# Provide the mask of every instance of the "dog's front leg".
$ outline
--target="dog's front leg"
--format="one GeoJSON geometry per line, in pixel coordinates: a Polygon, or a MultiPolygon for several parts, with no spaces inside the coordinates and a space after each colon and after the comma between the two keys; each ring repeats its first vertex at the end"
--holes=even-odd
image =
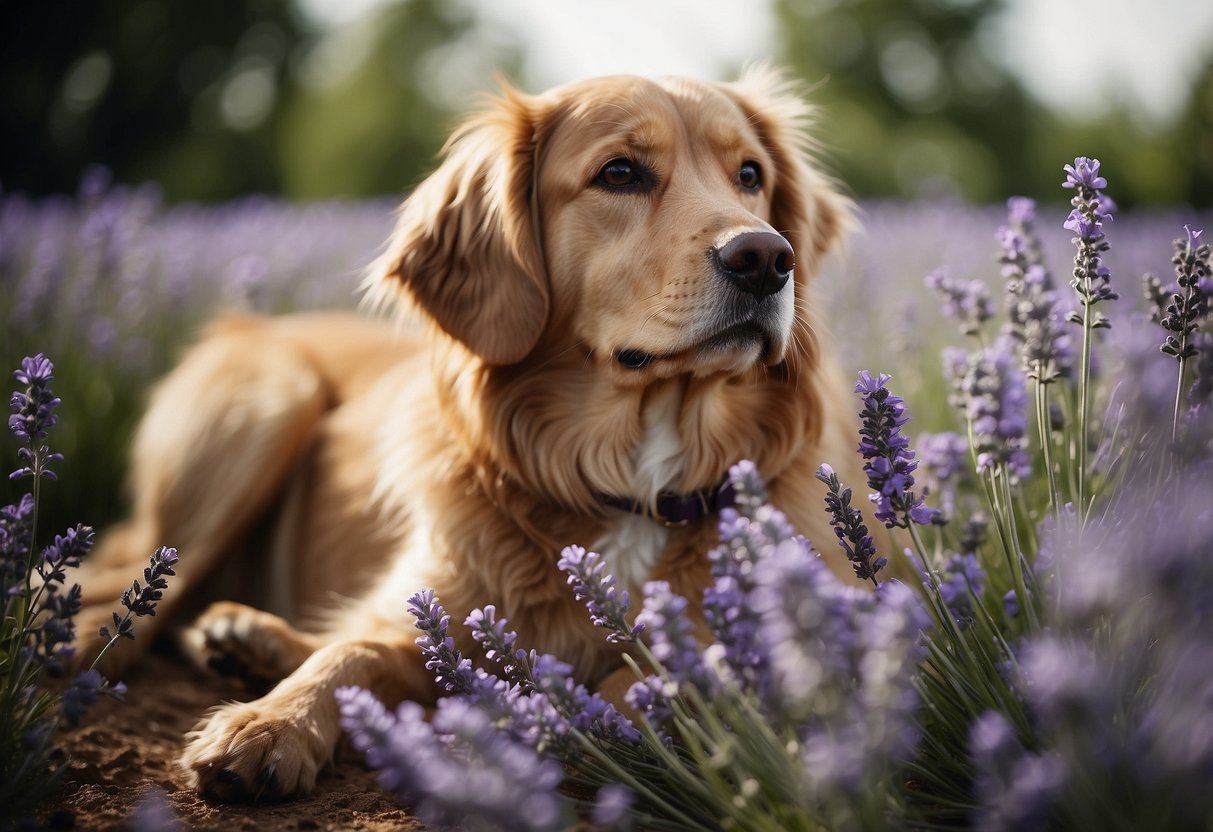
{"type": "Polygon", "coordinates": [[[320,648],[264,697],[247,703],[229,703],[217,706],[187,738],[187,745],[179,761],[194,789],[221,800],[275,799],[304,794],[313,789],[319,769],[330,759],[341,732],[334,692],[341,686],[366,687],[389,704],[408,698],[430,705],[437,694],[418,647],[409,639],[389,642],[369,640],[338,641],[320,648]]]}

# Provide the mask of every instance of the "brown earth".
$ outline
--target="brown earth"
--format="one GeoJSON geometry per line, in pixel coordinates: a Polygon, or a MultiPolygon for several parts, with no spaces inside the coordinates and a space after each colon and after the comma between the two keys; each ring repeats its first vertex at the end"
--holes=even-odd
{"type": "Polygon", "coordinates": [[[308,797],[288,802],[234,805],[208,800],[188,789],[175,764],[184,736],[211,706],[223,700],[254,698],[257,694],[238,681],[196,671],[175,655],[153,654],[123,678],[129,688],[125,703],[107,700],[95,706],[83,725],[64,733],[60,746],[70,755],[59,794],[42,810],[42,827],[54,830],[129,830],[131,813],[148,795],[160,790],[180,829],[214,830],[218,832],[282,832],[298,830],[365,830],[371,832],[423,829],[377,785],[375,774],[364,767],[353,749],[340,749],[335,763],[322,771],[315,791],[308,797]]]}

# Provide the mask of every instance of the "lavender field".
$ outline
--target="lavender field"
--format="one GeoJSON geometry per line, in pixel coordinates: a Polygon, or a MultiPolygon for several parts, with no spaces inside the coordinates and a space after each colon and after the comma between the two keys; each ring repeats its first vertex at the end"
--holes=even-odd
{"type": "MultiPolygon", "coordinates": [[[[0,347],[0,366],[15,367],[22,356],[42,352],[54,357],[65,416],[58,440],[66,455],[61,509],[104,521],[116,514],[125,442],[147,387],[168,369],[205,322],[222,311],[282,312],[321,308],[356,308],[360,271],[377,254],[391,227],[394,199],[294,204],[258,195],[219,205],[164,205],[155,186],[112,186],[104,169],[86,174],[76,195],[33,200],[18,194],[0,194],[0,311],[5,327],[0,347]]],[[[861,204],[857,228],[844,251],[830,261],[817,285],[826,330],[845,335],[846,346],[838,352],[850,370],[869,368],[895,374],[900,390],[914,402],[920,429],[942,429],[955,419],[938,391],[942,370],[938,355],[953,329],[944,320],[939,299],[922,285],[927,274],[942,267],[955,279],[984,279],[996,300],[1001,295],[994,232],[1005,220],[1005,209],[952,203],[873,203],[861,204]]],[[[1170,274],[1168,243],[1188,224],[1213,227],[1209,220],[1176,210],[1118,217],[1108,263],[1127,288],[1116,314],[1129,318],[1144,311],[1139,285],[1142,273],[1170,274]]],[[[1064,277],[1072,254],[1061,206],[1042,212],[1041,236],[1047,258],[1064,277]]]]}
{"type": "MultiPolygon", "coordinates": [[[[1212,216],[1181,210],[1121,212],[1114,207],[1115,174],[1079,158],[1062,172],[1055,205],[865,202],[846,250],[831,259],[816,285],[822,327],[856,381],[868,483],[841,483],[823,466],[839,541],[804,541],[766,501],[760,472],[741,464],[733,471],[741,499],[721,520],[721,546],[710,554],[717,581],[704,600],[717,641],[704,649],[689,639],[681,600],[653,583],[631,608],[591,552],[567,549],[559,563],[606,638],[631,643],[659,670],[639,676],[628,701],[641,716],[633,725],[571,681],[560,657],[528,656],[490,609],[445,611],[431,593],[405,599],[452,694],[430,724],[416,708],[385,709],[363,690],[340,691],[344,725],[391,792],[434,827],[560,829],[590,815],[600,829],[1213,829],[1207,786],[1213,779],[1213,432],[1213,339],[1208,332],[1212,216]],[[445,642],[446,613],[468,619],[497,663],[474,669],[445,642]],[[840,544],[876,593],[853,593],[819,569],[811,551],[840,544]],[[893,537],[862,525],[849,507],[870,493],[893,537]]],[[[270,312],[356,305],[360,270],[375,256],[391,225],[392,201],[295,205],[256,196],[217,206],[163,205],[154,189],[113,186],[95,170],[74,196],[44,200],[0,193],[0,366],[14,368],[39,351],[54,359],[59,483],[48,503],[49,528],[79,519],[101,526],[119,512],[124,446],[148,387],[211,316],[226,309],[270,312]]]]}

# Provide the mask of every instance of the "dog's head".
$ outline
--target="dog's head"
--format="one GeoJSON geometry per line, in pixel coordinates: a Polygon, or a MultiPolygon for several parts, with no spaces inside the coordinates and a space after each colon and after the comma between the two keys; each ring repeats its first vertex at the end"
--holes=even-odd
{"type": "Polygon", "coordinates": [[[583,352],[625,386],[682,373],[701,376],[804,361],[813,350],[805,298],[806,282],[846,221],[847,203],[808,161],[807,106],[777,75],[755,69],[733,84],[613,76],[567,85],[532,98],[506,87],[503,97],[461,127],[447,145],[444,162],[406,201],[389,248],[377,262],[368,281],[372,298],[384,299],[404,293],[423,314],[490,366],[514,365],[537,353],[583,352]]]}

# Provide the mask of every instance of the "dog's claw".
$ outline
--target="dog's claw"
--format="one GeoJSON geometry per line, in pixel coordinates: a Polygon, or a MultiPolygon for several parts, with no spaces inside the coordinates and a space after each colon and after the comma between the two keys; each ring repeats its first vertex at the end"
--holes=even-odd
{"type": "Polygon", "coordinates": [[[263,796],[268,797],[276,797],[281,796],[281,789],[278,782],[277,775],[277,762],[270,762],[259,772],[258,777],[257,789],[253,800],[260,800],[263,796]]]}
{"type": "Polygon", "coordinates": [[[224,767],[217,772],[214,779],[204,790],[206,796],[224,802],[234,802],[245,798],[247,793],[238,772],[224,767]]]}

